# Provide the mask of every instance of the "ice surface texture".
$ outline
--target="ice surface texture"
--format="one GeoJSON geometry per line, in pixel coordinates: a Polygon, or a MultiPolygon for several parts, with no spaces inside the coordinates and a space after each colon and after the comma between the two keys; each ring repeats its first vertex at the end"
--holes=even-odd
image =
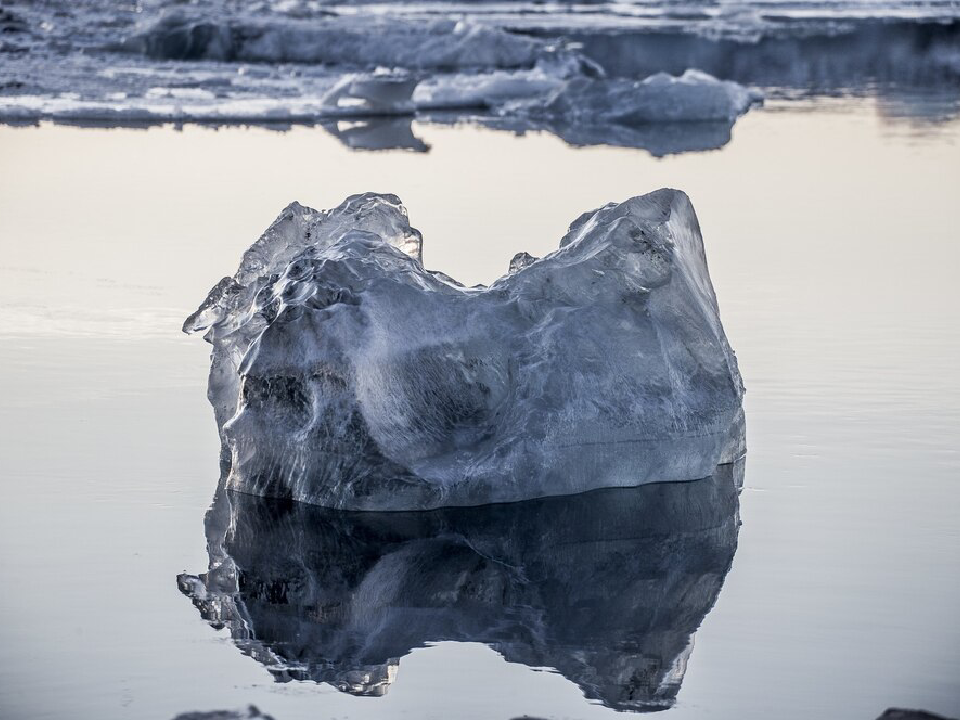
{"type": "Polygon", "coordinates": [[[328,213],[290,205],[244,256],[236,276],[222,280],[184,325],[185,332],[203,332],[213,346],[209,393],[221,432],[227,487],[245,492],[353,510],[405,510],[514,501],[610,487],[705,477],[743,453],[742,386],[736,362],[723,332],[694,209],[684,192],[662,190],[585,213],[573,223],[557,251],[541,259],[515,258],[511,272],[488,287],[464,288],[443,274],[426,271],[420,261],[421,240],[395,195],[356,194],[328,213]]]}
{"type": "Polygon", "coordinates": [[[179,575],[178,585],[215,629],[227,629],[240,650],[264,665],[278,681],[305,680],[331,683],[342,691],[360,695],[383,695],[394,681],[403,683],[402,658],[415,648],[442,641],[485,643],[512,663],[553,668],[580,687],[586,697],[622,711],[669,708],[680,689],[695,632],[717,598],[736,549],[739,525],[738,494],[744,472],[742,462],[720,467],[712,477],[686,483],[664,483],[519,503],[418,513],[351,513],[218,491],[206,519],[209,572],[199,575],[179,575]]]}
{"type": "Polygon", "coordinates": [[[730,81],[722,81],[696,70],[688,70],[677,78],[662,72],[637,82],[623,79],[607,80],[595,80],[579,77],[572,80],[554,92],[535,112],[563,118],[569,122],[584,121],[609,121],[630,125],[647,123],[733,120],[748,110],[752,104],[762,101],[763,97],[759,91],[749,89],[730,81]]]}
{"type": "MultiPolygon", "coordinates": [[[[407,16],[402,12],[307,13],[302,17],[284,11],[196,4],[163,13],[149,4],[139,13],[116,12],[113,21],[93,24],[94,10],[81,4],[62,9],[55,23],[38,7],[23,12],[0,28],[23,44],[0,55],[0,120],[21,122],[47,118],[73,122],[126,123],[138,122],[273,123],[330,121],[339,118],[411,117],[436,110],[463,116],[476,112],[523,121],[532,114],[553,119],[562,116],[568,124],[608,125],[721,119],[730,122],[750,107],[740,97],[758,98],[740,86],[704,76],[672,78],[666,83],[606,79],[604,70],[563,37],[540,37],[512,32],[498,25],[446,15],[407,16]],[[718,115],[715,97],[719,89],[732,94],[718,115]],[[677,103],[676,82],[690,91],[677,103]],[[597,113],[580,106],[599,102],[597,113]],[[702,104],[693,96],[704,93],[702,104]],[[74,23],[73,33],[63,28],[74,23]]],[[[594,129],[579,136],[618,139],[624,134],[594,129]]],[[[371,146],[397,146],[392,140],[371,146]]]]}

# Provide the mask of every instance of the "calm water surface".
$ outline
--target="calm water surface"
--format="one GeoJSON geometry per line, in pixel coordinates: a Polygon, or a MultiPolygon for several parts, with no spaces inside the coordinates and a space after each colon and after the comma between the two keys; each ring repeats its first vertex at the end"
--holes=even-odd
{"type": "MultiPolygon", "coordinates": [[[[741,119],[723,150],[655,159],[642,151],[607,148],[574,149],[547,135],[516,136],[472,127],[413,126],[431,152],[352,152],[321,129],[153,129],[0,128],[0,396],[0,459],[5,500],[0,511],[0,717],[9,718],[169,718],[179,711],[255,705],[283,720],[302,718],[610,718],[618,715],[554,669],[509,661],[482,642],[433,642],[400,659],[397,677],[383,697],[356,697],[321,682],[276,682],[266,666],[237,650],[227,629],[213,630],[177,587],[177,574],[204,572],[209,561],[203,522],[218,476],[218,440],[205,393],[207,346],[179,335],[179,324],[286,203],[295,199],[315,207],[332,207],[350,193],[366,190],[399,193],[425,236],[425,263],[468,283],[491,281],[521,249],[540,256],[553,249],[569,222],[587,209],[664,186],[685,189],[697,208],[724,322],[747,385],[749,448],[739,509],[743,527],[716,547],[736,552],[715,603],[696,632],[671,718],[875,718],[886,706],[917,706],[960,715],[960,283],[956,205],[960,190],[960,123],[900,121],[865,101],[768,107],[741,119]]],[[[663,549],[638,548],[638,568],[663,549]]],[[[586,606],[614,614],[616,604],[586,606]]]]}

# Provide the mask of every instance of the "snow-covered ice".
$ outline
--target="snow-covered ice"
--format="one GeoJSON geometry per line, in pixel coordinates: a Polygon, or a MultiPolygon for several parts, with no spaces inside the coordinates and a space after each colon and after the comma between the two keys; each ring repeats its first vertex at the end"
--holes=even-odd
{"type": "Polygon", "coordinates": [[[744,452],[741,378],[721,325],[696,216],[684,192],[661,190],[582,214],[570,227],[558,250],[540,259],[519,255],[504,276],[488,287],[468,288],[421,265],[422,240],[396,196],[369,193],[353,196],[326,213],[291,204],[244,256],[236,274],[219,282],[184,326],[185,332],[202,333],[213,346],[209,390],[221,435],[226,487],[249,493],[354,510],[405,510],[514,501],[611,487],[706,477],[744,452]]]}
{"type": "Polygon", "coordinates": [[[643,80],[574,78],[552,92],[541,105],[534,109],[537,114],[564,118],[567,122],[588,122],[607,121],[627,125],[650,123],[733,120],[763,98],[761,93],[743,87],[731,81],[722,81],[699,71],[688,70],[679,77],[659,73],[643,80]]]}

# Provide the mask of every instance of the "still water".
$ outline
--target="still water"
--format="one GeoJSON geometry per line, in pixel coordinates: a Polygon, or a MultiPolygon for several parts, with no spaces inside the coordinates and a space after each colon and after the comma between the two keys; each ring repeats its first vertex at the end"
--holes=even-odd
{"type": "Polygon", "coordinates": [[[278,718],[621,718],[622,677],[653,676],[668,718],[874,718],[887,706],[911,706],[960,715],[960,254],[955,210],[960,186],[960,122],[901,119],[866,99],[769,105],[740,119],[723,149],[657,158],[637,149],[569,147],[552,135],[414,123],[410,131],[429,151],[356,152],[322,129],[84,129],[52,125],[0,128],[0,460],[5,501],[0,507],[0,717],[10,718],[170,718],[179,712],[256,705],[278,718]],[[332,207],[350,193],[372,190],[399,194],[425,239],[425,264],[469,284],[499,277],[515,252],[546,254],[581,211],[665,186],[687,190],[697,209],[723,320],[747,386],[748,454],[745,465],[698,484],[452,518],[443,515],[386,523],[255,503],[233,538],[232,556],[262,588],[286,591],[292,578],[320,578],[352,599],[349,638],[309,634],[313,626],[262,591],[241,617],[260,634],[252,646],[231,616],[215,630],[197,584],[218,548],[217,506],[204,526],[218,477],[218,438],[205,393],[207,346],[179,334],[179,324],[288,201],[332,207]],[[396,659],[360,681],[378,690],[362,697],[277,669],[268,656],[278,649],[321,664],[386,654],[396,659]],[[386,538],[420,570],[424,584],[369,598],[340,575],[370,576],[365,560],[386,538]],[[424,615],[417,593],[465,577],[502,590],[503,612],[490,618],[458,600],[424,615]],[[543,570],[517,580],[505,560],[543,570]],[[621,534],[632,507],[638,530],[621,534]]]}

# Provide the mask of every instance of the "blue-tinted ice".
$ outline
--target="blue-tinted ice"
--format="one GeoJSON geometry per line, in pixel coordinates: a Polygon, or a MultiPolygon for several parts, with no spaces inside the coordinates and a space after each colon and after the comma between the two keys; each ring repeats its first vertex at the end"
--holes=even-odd
{"type": "Polygon", "coordinates": [[[558,250],[541,259],[518,255],[507,274],[488,287],[467,288],[421,264],[421,239],[395,195],[356,194],[326,213],[291,204],[244,256],[237,274],[221,281],[184,325],[185,332],[202,332],[213,346],[209,393],[221,434],[226,487],[244,492],[351,510],[411,510],[515,501],[607,488],[705,477],[744,454],[741,377],[719,317],[696,215],[684,192],[661,190],[583,214],[572,223],[558,250]]]}

